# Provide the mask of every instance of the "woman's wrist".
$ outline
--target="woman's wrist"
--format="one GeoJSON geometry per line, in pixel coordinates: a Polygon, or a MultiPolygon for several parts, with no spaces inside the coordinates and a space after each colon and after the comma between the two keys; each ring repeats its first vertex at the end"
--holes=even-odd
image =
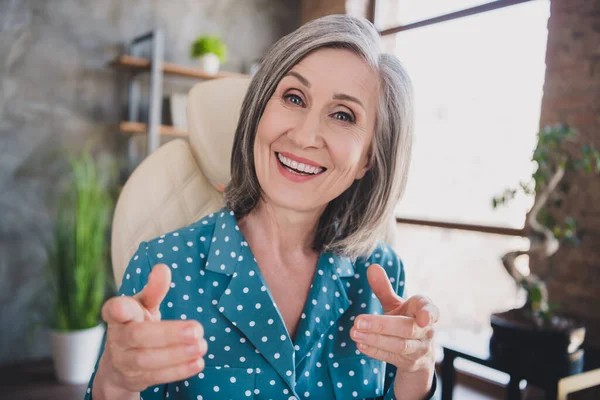
{"type": "Polygon", "coordinates": [[[117,385],[111,382],[109,378],[110,373],[109,369],[110,367],[106,366],[101,357],[92,386],[92,400],[139,400],[140,392],[132,392],[117,385]]]}
{"type": "Polygon", "coordinates": [[[131,392],[125,389],[116,386],[107,381],[101,379],[97,381],[95,378],[92,390],[92,400],[139,400],[140,396],[140,392],[131,392]]]}
{"type": "Polygon", "coordinates": [[[423,369],[410,373],[397,373],[394,380],[394,395],[397,400],[419,400],[426,399],[432,388],[435,371],[434,365],[432,368],[427,367],[423,369]]]}

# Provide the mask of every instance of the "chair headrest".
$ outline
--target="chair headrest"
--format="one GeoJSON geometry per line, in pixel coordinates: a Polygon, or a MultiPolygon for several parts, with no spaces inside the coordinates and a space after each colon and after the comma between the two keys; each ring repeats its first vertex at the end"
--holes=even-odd
{"type": "Polygon", "coordinates": [[[187,124],[190,137],[190,142],[194,156],[201,170],[217,190],[222,191],[231,179],[230,162],[234,136],[238,121],[243,100],[251,80],[247,77],[232,77],[201,82],[195,85],[189,92],[187,108],[187,124]]]}

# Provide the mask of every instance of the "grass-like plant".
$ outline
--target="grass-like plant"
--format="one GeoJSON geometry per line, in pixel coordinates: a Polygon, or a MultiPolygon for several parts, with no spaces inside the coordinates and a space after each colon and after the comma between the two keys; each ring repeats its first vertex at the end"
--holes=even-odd
{"type": "Polygon", "coordinates": [[[106,171],[98,167],[87,150],[76,156],[69,156],[70,170],[72,177],[65,191],[61,196],[52,240],[47,246],[48,258],[46,271],[50,292],[52,315],[48,316],[50,328],[61,331],[70,331],[90,328],[98,325],[101,320],[101,307],[106,297],[107,281],[108,239],[107,234],[113,203],[111,193],[106,187],[106,171]]]}
{"type": "Polygon", "coordinates": [[[219,59],[221,63],[225,62],[227,58],[227,47],[223,41],[217,36],[213,35],[199,36],[192,44],[190,54],[192,58],[198,58],[206,54],[211,53],[215,54],[219,59]]]}

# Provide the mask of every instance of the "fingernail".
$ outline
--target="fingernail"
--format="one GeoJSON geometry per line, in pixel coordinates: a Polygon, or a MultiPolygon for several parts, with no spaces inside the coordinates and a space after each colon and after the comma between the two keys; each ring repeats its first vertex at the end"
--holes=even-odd
{"type": "Polygon", "coordinates": [[[198,336],[198,330],[193,327],[188,327],[181,331],[181,335],[183,339],[188,339],[197,338],[198,336]]]}
{"type": "Polygon", "coordinates": [[[358,323],[357,324],[358,329],[363,330],[369,330],[370,328],[370,322],[364,319],[359,319],[358,323]]]}
{"type": "Polygon", "coordinates": [[[354,338],[357,340],[364,340],[367,338],[368,334],[365,333],[357,330],[354,330],[354,338]]]}
{"type": "Polygon", "coordinates": [[[200,352],[200,347],[199,342],[198,344],[190,345],[186,347],[186,351],[191,354],[195,354],[200,352]]]}
{"type": "Polygon", "coordinates": [[[199,359],[194,360],[189,363],[190,368],[194,369],[194,370],[199,367],[203,367],[204,366],[202,358],[197,358],[199,359]]]}

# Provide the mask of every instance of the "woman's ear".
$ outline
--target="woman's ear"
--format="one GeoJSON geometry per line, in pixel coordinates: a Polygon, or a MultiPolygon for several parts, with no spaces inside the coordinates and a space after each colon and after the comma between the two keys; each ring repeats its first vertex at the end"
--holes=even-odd
{"type": "Polygon", "coordinates": [[[373,167],[374,162],[372,154],[372,148],[370,148],[368,153],[366,157],[365,158],[364,164],[357,172],[355,179],[358,180],[363,178],[367,171],[373,167]]]}

